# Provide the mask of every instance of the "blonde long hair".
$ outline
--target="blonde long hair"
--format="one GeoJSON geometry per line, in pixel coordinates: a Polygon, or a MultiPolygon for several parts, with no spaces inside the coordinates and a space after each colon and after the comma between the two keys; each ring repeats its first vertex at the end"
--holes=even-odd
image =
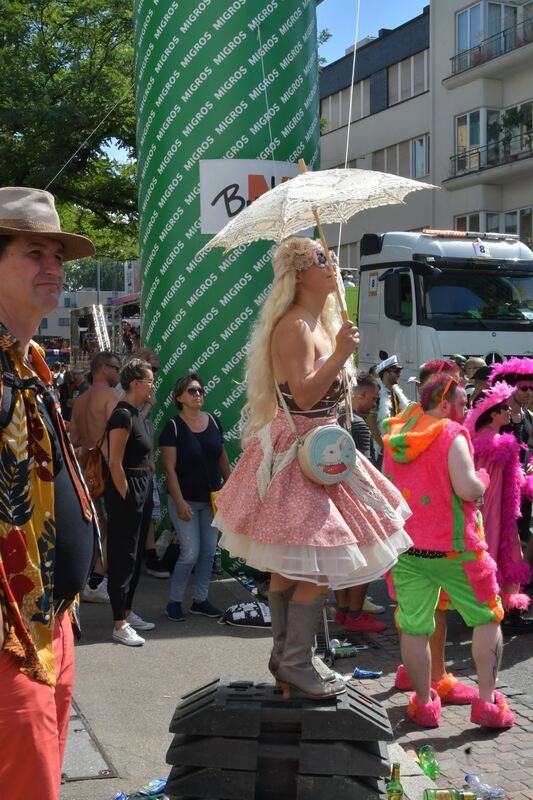
{"type": "MultiPolygon", "coordinates": [[[[271,341],[273,332],[277,324],[293,306],[296,294],[296,274],[298,270],[310,267],[314,261],[319,243],[310,238],[292,237],[278,247],[273,256],[273,265],[275,276],[272,288],[253,327],[247,353],[246,362],[247,401],[241,413],[241,441],[244,448],[258,430],[270,422],[277,415],[277,402],[274,373],[271,352],[271,341]]],[[[327,298],[319,320],[330,338],[334,349],[336,335],[341,325],[341,318],[335,298],[331,295],[327,298]]],[[[351,357],[346,366],[350,379],[356,373],[351,357]]]]}

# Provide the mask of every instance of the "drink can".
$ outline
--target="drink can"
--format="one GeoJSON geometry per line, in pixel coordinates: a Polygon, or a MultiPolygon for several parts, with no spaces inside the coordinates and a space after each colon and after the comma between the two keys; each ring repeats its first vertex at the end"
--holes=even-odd
{"type": "Polygon", "coordinates": [[[335,658],[343,658],[354,657],[358,652],[359,647],[352,645],[342,645],[339,647],[333,648],[335,658]]]}

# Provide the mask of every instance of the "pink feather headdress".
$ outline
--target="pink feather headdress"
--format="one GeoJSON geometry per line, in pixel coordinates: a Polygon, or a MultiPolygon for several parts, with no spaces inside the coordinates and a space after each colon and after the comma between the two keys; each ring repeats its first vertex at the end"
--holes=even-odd
{"type": "Polygon", "coordinates": [[[523,358],[513,357],[504,362],[493,364],[491,373],[489,377],[489,383],[493,385],[502,376],[508,375],[509,377],[514,376],[521,376],[525,375],[529,376],[533,376],[533,358],[523,358]]]}
{"type": "Polygon", "coordinates": [[[475,426],[477,421],[484,412],[508,399],[516,389],[503,381],[484,391],[482,397],[472,409],[470,409],[465,420],[464,425],[472,436],[475,434],[475,426]]]}

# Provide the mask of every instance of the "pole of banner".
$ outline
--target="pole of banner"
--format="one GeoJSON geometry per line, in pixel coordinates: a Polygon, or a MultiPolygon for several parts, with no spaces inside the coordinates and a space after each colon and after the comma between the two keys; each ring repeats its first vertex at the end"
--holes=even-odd
{"type": "MultiPolygon", "coordinates": [[[[335,275],[335,285],[336,297],[343,322],[349,321],[344,295],[340,290],[339,281],[339,275],[338,271],[330,261],[329,254],[329,248],[325,236],[318,212],[317,210],[313,210],[313,214],[327,262],[329,268],[332,269],[335,275]]],[[[308,170],[304,159],[299,159],[298,164],[301,173],[306,173],[308,170]]]]}

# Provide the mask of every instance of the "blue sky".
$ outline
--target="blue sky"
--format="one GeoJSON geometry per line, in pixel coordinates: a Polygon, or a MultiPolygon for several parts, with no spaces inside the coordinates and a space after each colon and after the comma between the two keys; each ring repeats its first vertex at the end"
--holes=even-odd
{"type": "MultiPolygon", "coordinates": [[[[324,0],[317,8],[318,30],[328,28],[332,34],[331,39],[320,48],[320,55],[325,57],[328,64],[344,55],[346,49],[354,44],[357,0],[324,0]]],[[[425,5],[429,5],[429,0],[360,0],[358,40],[370,35],[376,36],[380,28],[394,28],[398,26],[421,13],[425,5]]]]}

